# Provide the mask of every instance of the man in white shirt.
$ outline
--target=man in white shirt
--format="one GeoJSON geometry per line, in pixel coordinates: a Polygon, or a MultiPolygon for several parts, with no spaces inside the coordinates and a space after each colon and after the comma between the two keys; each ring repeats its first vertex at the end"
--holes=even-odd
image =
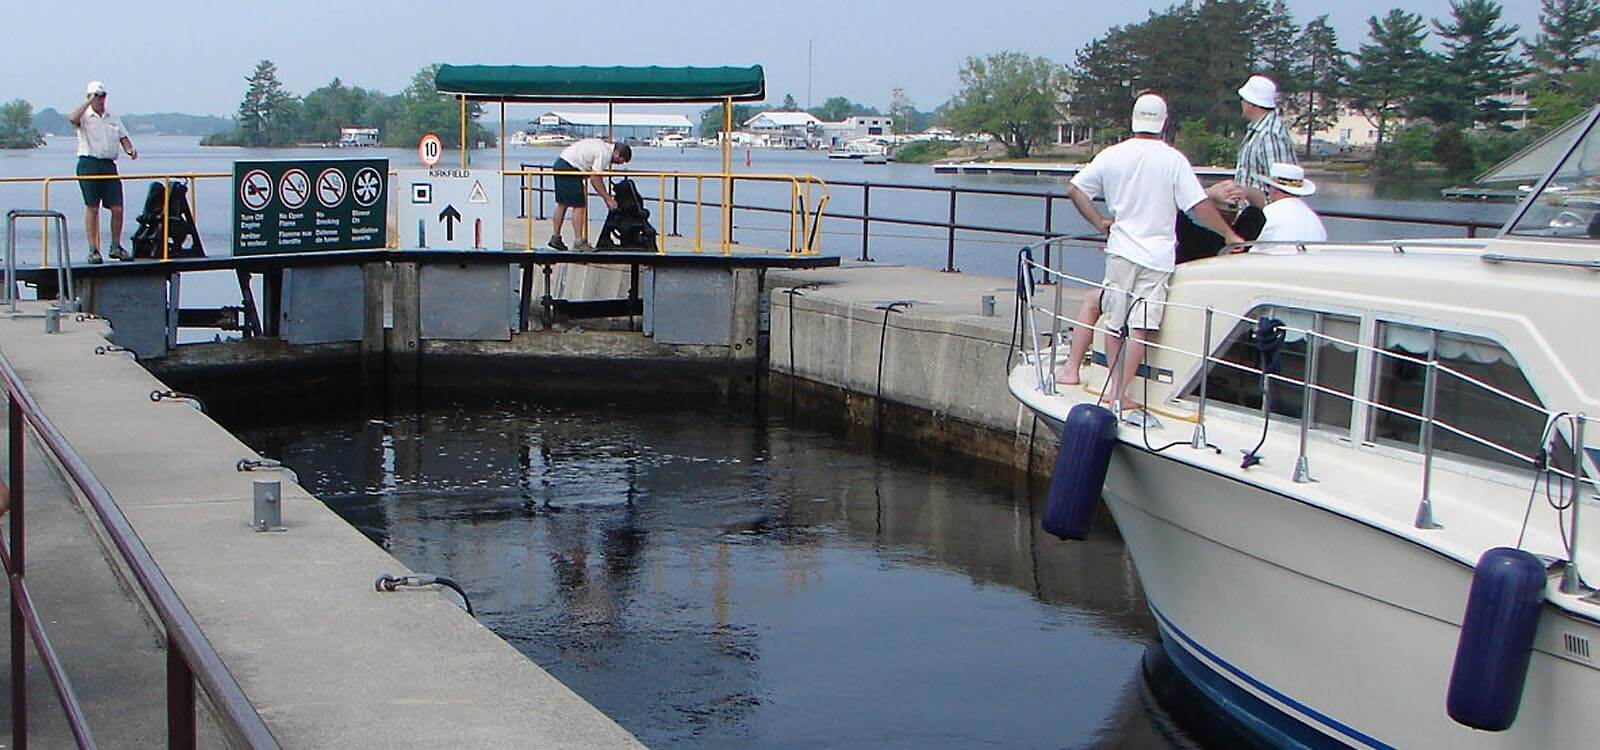
{"type": "Polygon", "coordinates": [[[1071,180],[1067,194],[1080,213],[1094,228],[1108,234],[1104,292],[1085,294],[1077,318],[1066,363],[1057,371],[1056,382],[1066,385],[1080,384],[1079,371],[1102,310],[1108,315],[1107,358],[1112,377],[1101,399],[1118,406],[1139,364],[1145,342],[1161,322],[1168,282],[1175,267],[1177,213],[1191,210],[1206,225],[1230,243],[1242,242],[1209,200],[1186,158],[1160,138],[1167,119],[1166,102],[1155,94],[1143,94],[1134,103],[1131,138],[1105,149],[1071,180]],[[1104,217],[1093,204],[1092,198],[1103,195],[1113,218],[1104,217]],[[1133,339],[1123,352],[1122,332],[1131,330],[1133,339]]]}
{"type": "MultiPolygon", "coordinates": [[[[86,101],[66,116],[76,130],[78,143],[76,174],[80,176],[117,175],[116,160],[121,152],[136,160],[137,153],[119,117],[106,109],[107,92],[101,81],[90,81],[86,89],[86,101]]],[[[120,179],[114,178],[77,180],[86,206],[85,225],[90,251],[88,259],[90,263],[100,263],[99,210],[103,204],[111,213],[111,256],[119,260],[132,260],[132,256],[120,244],[123,216],[123,197],[120,179]]]]}
{"type": "MultiPolygon", "coordinates": [[[[586,174],[590,183],[610,210],[617,206],[604,174],[614,165],[622,165],[631,160],[631,147],[625,144],[613,144],[597,138],[578,140],[564,149],[552,165],[556,172],[581,172],[586,174]]],[[[553,233],[548,245],[552,249],[563,251],[569,249],[561,237],[561,225],[568,209],[573,212],[572,224],[575,235],[575,250],[582,252],[594,250],[587,237],[587,213],[582,174],[556,174],[555,179],[556,208],[553,213],[553,233]]]]}
{"type": "Polygon", "coordinates": [[[1326,229],[1318,216],[1302,198],[1315,194],[1316,184],[1304,176],[1303,168],[1295,164],[1273,162],[1267,182],[1268,192],[1264,197],[1258,191],[1251,191],[1251,202],[1261,206],[1267,220],[1256,242],[1322,242],[1327,240],[1326,229]]]}

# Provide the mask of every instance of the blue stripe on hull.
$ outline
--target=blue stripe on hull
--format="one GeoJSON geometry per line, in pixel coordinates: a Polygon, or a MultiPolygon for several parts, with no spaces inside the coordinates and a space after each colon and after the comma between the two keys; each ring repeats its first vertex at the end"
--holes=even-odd
{"type": "Polygon", "coordinates": [[[1237,679],[1268,695],[1299,713],[1338,731],[1367,746],[1392,750],[1391,746],[1364,734],[1291,699],[1221,659],[1190,638],[1152,606],[1163,635],[1162,646],[1173,662],[1195,687],[1236,722],[1272,746],[1297,750],[1341,749],[1350,746],[1326,734],[1292,714],[1270,704],[1243,688],[1196,657],[1190,650],[1200,653],[1237,679]]]}

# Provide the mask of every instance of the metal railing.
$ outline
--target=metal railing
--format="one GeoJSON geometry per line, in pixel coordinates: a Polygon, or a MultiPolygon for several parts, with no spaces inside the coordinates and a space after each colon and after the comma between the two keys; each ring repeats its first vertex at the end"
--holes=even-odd
{"type": "Polygon", "coordinates": [[[278,748],[278,744],[103,484],[40,408],[8,360],[0,354],[0,385],[6,390],[8,405],[9,505],[9,543],[0,544],[0,554],[10,582],[10,631],[12,747],[25,750],[28,743],[28,725],[26,641],[30,637],[60,702],[78,748],[96,747],[79,699],[48,638],[26,579],[26,532],[25,433],[30,426],[45,450],[58,462],[72,486],[84,496],[164,628],[166,645],[167,736],[169,748],[195,748],[197,743],[196,682],[203,689],[226,736],[234,746],[256,749],[278,748]]]}
{"type": "MultiPolygon", "coordinates": [[[[1433,519],[1432,490],[1436,435],[1440,430],[1570,483],[1571,522],[1560,538],[1569,555],[1561,591],[1572,594],[1582,589],[1577,560],[1580,489],[1585,483],[1600,491],[1600,485],[1585,468],[1583,437],[1587,416],[1579,411],[1555,411],[1439,362],[1432,350],[1426,359],[1333,336],[1313,329],[1282,325],[1283,331],[1305,337],[1308,359],[1303,380],[1230,360],[1215,354],[1214,320],[1220,316],[1229,322],[1229,329],[1241,323],[1254,328],[1260,319],[1199,305],[1142,298],[1087,278],[1070,275],[1033,260],[1032,249],[1083,238],[1050,239],[1026,247],[1019,253],[1017,288],[1022,301],[1018,312],[1033,350],[1024,349],[1025,362],[1032,365],[1042,394],[1055,394],[1055,367],[1079,364],[1059,362],[1057,346],[1064,326],[1082,325],[1062,314],[1060,288],[1069,284],[1128,296],[1130,310],[1149,305],[1203,316],[1198,352],[1162,341],[1159,334],[1145,343],[1144,377],[1148,377],[1148,353],[1153,350],[1192,361],[1191,383],[1197,384],[1194,430],[1186,444],[1195,449],[1207,449],[1207,382],[1214,367],[1229,368],[1261,380],[1299,389],[1301,397],[1297,453],[1291,478],[1294,483],[1310,483],[1308,440],[1313,405],[1318,395],[1334,397],[1359,407],[1418,422],[1418,449],[1422,459],[1421,486],[1413,525],[1419,529],[1441,528],[1433,519]],[[1450,378],[1489,396],[1538,414],[1546,422],[1539,451],[1561,433],[1564,420],[1571,453],[1571,472],[1555,465],[1551,456],[1526,454],[1441,418],[1436,409],[1440,377],[1450,378]],[[1316,382],[1318,350],[1329,345],[1367,354],[1374,363],[1389,360],[1423,368],[1425,382],[1420,414],[1316,382]],[[1035,285],[1041,275],[1057,283],[1054,307],[1039,305],[1035,297],[1035,285]],[[1037,316],[1050,318],[1049,344],[1043,344],[1037,316]]],[[[1255,246],[1278,244],[1300,253],[1330,250],[1374,251],[1399,254],[1466,247],[1423,241],[1414,243],[1250,243],[1255,246]]],[[[1116,326],[1095,324],[1089,327],[1105,336],[1123,335],[1116,326]]],[[[1174,378],[1171,400],[1177,401],[1187,388],[1184,380],[1174,378]]],[[[1266,420],[1271,400],[1263,397],[1262,416],[1266,420]]],[[[1366,372],[1378,372],[1377,363],[1363,367],[1366,372]]],[[[1264,429],[1263,441],[1270,439],[1264,429]]]]}
{"type": "MultiPolygon", "coordinates": [[[[162,260],[168,260],[170,251],[171,189],[174,180],[186,181],[190,213],[198,217],[198,191],[196,187],[199,180],[231,178],[231,173],[186,172],[182,173],[163,173],[26,177],[0,177],[0,185],[36,183],[41,184],[42,195],[39,211],[50,212],[51,187],[56,183],[65,182],[76,183],[85,180],[161,180],[163,187],[162,228],[162,260]]],[[[41,232],[41,267],[48,267],[49,225],[45,224],[41,232]]]]}
{"type": "MultiPolygon", "coordinates": [[[[859,222],[860,252],[857,259],[864,262],[873,261],[870,253],[871,225],[879,224],[942,230],[942,235],[926,235],[925,239],[943,239],[945,246],[944,271],[955,273],[958,232],[967,232],[1039,239],[1064,237],[1067,233],[1056,229],[1057,203],[1064,202],[1071,208],[1066,192],[861,181],[835,180],[827,182],[829,188],[856,188],[861,190],[861,214],[830,213],[828,219],[859,222]],[[999,196],[1039,203],[1041,223],[1038,227],[1001,226],[959,221],[958,216],[962,196],[999,196]],[[873,191],[901,191],[942,194],[947,196],[945,220],[873,215],[871,207],[873,191]]],[[[1466,238],[1476,238],[1480,230],[1500,229],[1501,223],[1481,220],[1394,215],[1368,212],[1319,209],[1318,214],[1325,218],[1437,227],[1463,230],[1466,238]]],[[[536,206],[539,220],[545,218],[544,195],[552,189],[541,182],[531,183],[525,180],[518,186],[523,196],[521,217],[532,216],[536,206]]],[[[682,202],[678,184],[674,181],[671,198],[666,198],[667,191],[664,185],[655,199],[663,206],[672,206],[672,235],[677,235],[677,208],[682,202]]],[[[754,213],[776,213],[786,209],[769,206],[733,203],[729,209],[754,213]]],[[[1048,243],[1043,246],[1045,264],[1049,264],[1052,247],[1048,243]]],[[[525,171],[536,165],[521,164],[525,171]]]]}
{"type": "MultiPolygon", "coordinates": [[[[729,173],[703,173],[617,170],[595,173],[576,171],[557,171],[550,167],[521,163],[518,170],[508,170],[502,173],[504,177],[517,177],[519,181],[519,216],[526,219],[528,248],[533,249],[534,221],[545,219],[544,196],[554,188],[546,186],[546,177],[575,176],[585,178],[595,175],[658,180],[659,188],[655,201],[659,208],[658,217],[666,217],[669,202],[673,207],[671,226],[666,236],[681,236],[677,209],[686,202],[681,196],[681,185],[686,179],[694,182],[694,230],[693,252],[704,252],[705,183],[709,180],[721,185],[717,203],[713,205],[721,214],[719,250],[728,255],[734,240],[733,209],[741,209],[783,213],[789,215],[787,253],[805,255],[818,254],[817,237],[829,199],[829,185],[821,179],[808,175],[729,173]],[[789,206],[784,208],[738,206],[732,200],[738,182],[774,183],[789,184],[789,206]],[[538,202],[538,217],[532,214],[535,195],[538,202]],[[666,198],[669,181],[673,189],[673,199],[666,198]]],[[[660,252],[665,252],[665,243],[660,243],[660,252]]],[[[651,202],[641,194],[641,201],[651,202]]]]}

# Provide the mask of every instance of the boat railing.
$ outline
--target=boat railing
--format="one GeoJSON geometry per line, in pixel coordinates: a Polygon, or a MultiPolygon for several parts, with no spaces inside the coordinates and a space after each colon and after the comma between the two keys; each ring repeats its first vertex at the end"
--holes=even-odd
{"type": "Polygon", "coordinates": [[[12,748],[27,748],[29,738],[27,641],[31,639],[63,711],[74,742],[79,749],[96,747],[83,707],[45,629],[46,615],[40,612],[27,582],[25,449],[29,427],[46,453],[58,464],[71,487],[81,493],[163,629],[166,655],[166,723],[168,748],[196,748],[198,741],[196,684],[202,688],[229,746],[264,750],[280,746],[106,488],[93,473],[85,461],[41,409],[11,364],[0,354],[0,383],[7,395],[9,541],[0,544],[0,554],[10,585],[10,672],[12,748]]]}
{"type": "MultiPolygon", "coordinates": [[[[1055,395],[1054,370],[1060,364],[1058,343],[1064,329],[1079,325],[1061,309],[1062,287],[1071,286],[1129,295],[1129,311],[1157,305],[1166,311],[1181,310],[1204,317],[1198,351],[1154,338],[1145,344],[1144,377],[1149,378],[1149,351],[1166,352],[1195,362],[1191,371],[1173,380],[1173,401],[1181,398],[1186,382],[1197,383],[1195,425],[1189,444],[1195,449],[1207,449],[1208,379],[1214,367],[1227,368],[1302,392],[1297,455],[1292,478],[1295,483],[1311,482],[1308,443],[1313,405],[1318,395],[1342,399],[1356,407],[1374,410],[1417,422],[1422,463],[1421,489],[1413,526],[1420,529],[1440,528],[1433,514],[1432,493],[1435,431],[1446,432],[1565,482],[1571,489],[1571,528],[1562,530],[1564,545],[1569,551],[1570,584],[1564,576],[1563,591],[1582,587],[1576,573],[1577,519],[1581,485],[1600,490],[1591,472],[1585,470],[1582,439],[1587,417],[1580,412],[1553,410],[1428,357],[1415,356],[1280,322],[1283,332],[1305,337],[1308,358],[1303,379],[1218,357],[1214,323],[1220,316],[1231,330],[1239,324],[1256,327],[1262,319],[1201,305],[1165,300],[1150,300],[1108,287],[1100,281],[1063,272],[1034,259],[1032,251],[1044,245],[1088,242],[1086,237],[1053,239],[1027,246],[1019,253],[1017,291],[1023,302],[1018,308],[1033,351],[1024,351],[1024,362],[1032,365],[1041,393],[1055,395]],[[1315,382],[1318,353],[1326,344],[1423,368],[1424,384],[1420,413],[1315,382]],[[1539,455],[1530,455],[1440,417],[1436,409],[1440,377],[1454,379],[1492,397],[1538,414],[1544,421],[1539,455]],[[1556,465],[1544,448],[1557,435],[1566,436],[1571,453],[1571,471],[1556,465]],[[1036,285],[1047,279],[1056,287],[1053,306],[1039,303],[1036,285]],[[1050,321],[1048,335],[1040,327],[1042,318],[1050,321]]],[[[1391,246],[1387,243],[1315,243],[1320,247],[1361,250],[1391,246]]],[[[1121,335],[1119,327],[1097,321],[1091,328],[1102,335],[1121,335]]],[[[1262,415],[1266,419],[1271,400],[1263,398],[1262,415]]]]}

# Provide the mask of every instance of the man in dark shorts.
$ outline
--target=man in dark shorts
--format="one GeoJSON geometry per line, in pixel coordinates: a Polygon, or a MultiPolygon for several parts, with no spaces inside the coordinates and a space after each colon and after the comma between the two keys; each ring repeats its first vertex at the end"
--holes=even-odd
{"type": "MultiPolygon", "coordinates": [[[[631,148],[625,144],[613,144],[597,138],[580,140],[564,149],[552,165],[556,172],[583,172],[609,209],[613,209],[617,206],[604,174],[613,166],[625,164],[631,160],[631,148]]],[[[553,213],[553,234],[547,245],[552,249],[564,251],[568,249],[561,237],[561,225],[569,208],[573,213],[572,224],[575,235],[575,250],[585,252],[593,249],[587,238],[587,213],[583,182],[584,174],[556,174],[555,179],[556,208],[553,213]]]]}
{"type": "MultiPolygon", "coordinates": [[[[106,109],[107,92],[101,81],[91,81],[86,88],[86,101],[68,114],[68,120],[76,128],[78,142],[76,174],[80,176],[117,175],[116,160],[122,152],[137,160],[137,153],[119,117],[106,109]]],[[[122,186],[119,179],[79,179],[79,184],[86,207],[85,226],[90,251],[88,259],[90,263],[100,263],[99,210],[103,204],[111,213],[110,255],[117,260],[132,260],[132,256],[119,244],[123,221],[123,201],[122,186]]]]}

